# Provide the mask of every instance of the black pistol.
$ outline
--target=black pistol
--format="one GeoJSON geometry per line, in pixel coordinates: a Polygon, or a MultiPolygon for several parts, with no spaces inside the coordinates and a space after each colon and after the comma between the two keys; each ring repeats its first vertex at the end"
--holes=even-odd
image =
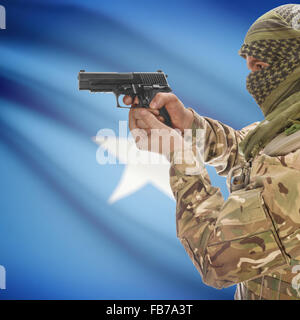
{"type": "MultiPolygon", "coordinates": [[[[124,108],[128,108],[119,104],[119,95],[128,95],[132,97],[133,100],[137,95],[139,103],[135,107],[149,108],[149,105],[154,96],[159,92],[171,92],[172,90],[167,81],[167,75],[159,69],[157,72],[142,72],[122,73],[90,72],[85,72],[85,70],[81,70],[78,75],[79,85],[79,90],[89,90],[92,92],[111,92],[115,94],[117,102],[117,107],[124,108]]],[[[164,123],[172,128],[172,123],[169,115],[165,107],[160,108],[160,114],[164,119],[164,123]]]]}

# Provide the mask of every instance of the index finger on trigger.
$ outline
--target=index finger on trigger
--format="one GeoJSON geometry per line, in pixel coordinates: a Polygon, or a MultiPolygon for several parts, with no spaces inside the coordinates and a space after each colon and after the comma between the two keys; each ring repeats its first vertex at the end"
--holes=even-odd
{"type": "Polygon", "coordinates": [[[130,96],[126,95],[123,97],[123,101],[125,105],[128,105],[132,104],[132,98],[130,96]]]}

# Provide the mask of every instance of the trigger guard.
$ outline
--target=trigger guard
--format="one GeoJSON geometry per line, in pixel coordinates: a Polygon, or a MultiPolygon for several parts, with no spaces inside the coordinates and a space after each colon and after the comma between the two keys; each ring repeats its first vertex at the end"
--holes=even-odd
{"type": "Polygon", "coordinates": [[[119,103],[119,98],[121,94],[115,93],[114,91],[115,98],[116,96],[117,108],[125,108],[130,109],[130,107],[125,106],[121,106],[119,103]]]}

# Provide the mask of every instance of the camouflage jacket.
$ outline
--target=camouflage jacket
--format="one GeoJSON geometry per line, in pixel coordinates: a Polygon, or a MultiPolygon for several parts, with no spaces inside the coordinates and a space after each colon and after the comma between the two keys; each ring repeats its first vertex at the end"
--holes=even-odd
{"type": "MultiPolygon", "coordinates": [[[[175,160],[178,155],[178,151],[171,156],[170,181],[172,190],[177,202],[176,209],[176,219],[177,235],[206,284],[219,289],[239,283],[235,297],[237,299],[300,299],[300,149],[283,156],[271,157],[261,153],[252,161],[250,176],[250,182],[246,188],[231,193],[225,202],[219,188],[212,186],[206,168],[202,167],[200,173],[189,175],[186,170],[196,165],[187,161],[178,164],[175,160]]],[[[205,141],[204,158],[206,164],[214,166],[218,174],[226,176],[233,167],[246,162],[238,152],[238,144],[250,130],[254,129],[258,122],[251,125],[241,130],[236,130],[215,120],[205,117],[201,117],[194,112],[194,118],[193,129],[203,129],[205,141]]]]}

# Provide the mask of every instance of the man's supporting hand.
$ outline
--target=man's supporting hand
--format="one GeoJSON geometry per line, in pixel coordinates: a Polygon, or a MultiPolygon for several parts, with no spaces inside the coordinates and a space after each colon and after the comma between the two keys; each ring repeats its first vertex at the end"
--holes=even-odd
{"type": "Polygon", "coordinates": [[[146,150],[162,154],[169,158],[171,152],[183,149],[183,139],[181,133],[179,129],[173,129],[167,126],[160,121],[153,111],[149,111],[149,109],[131,107],[129,114],[129,126],[131,133],[135,140],[136,144],[139,149],[146,150]]]}

